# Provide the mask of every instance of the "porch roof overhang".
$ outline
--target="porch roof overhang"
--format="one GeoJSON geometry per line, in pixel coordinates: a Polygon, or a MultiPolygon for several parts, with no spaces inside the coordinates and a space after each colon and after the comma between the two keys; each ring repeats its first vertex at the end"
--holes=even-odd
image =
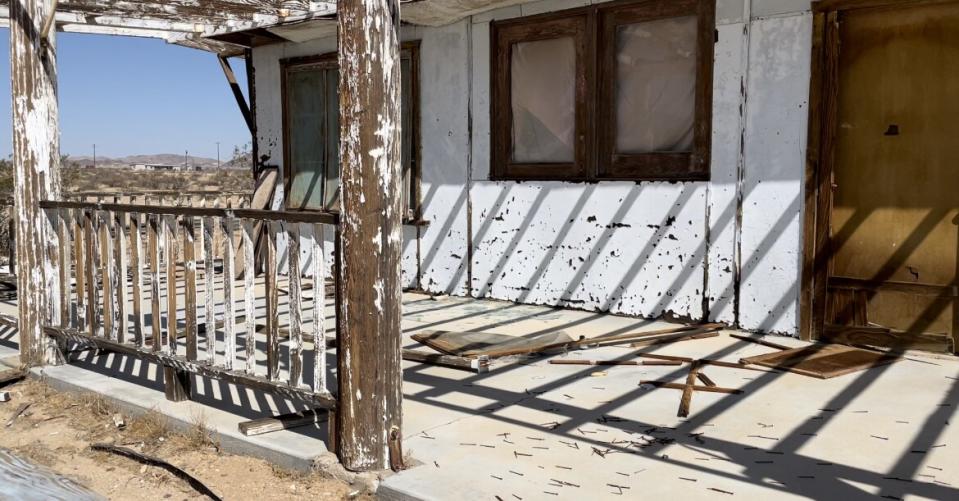
{"type": "MultiPolygon", "coordinates": [[[[121,0],[56,0],[55,26],[58,31],[164,39],[170,43],[226,55],[232,55],[242,51],[242,46],[208,37],[213,35],[255,29],[262,26],[272,26],[295,20],[301,21],[324,16],[335,16],[336,0],[311,1],[303,0],[165,0],[143,1],[121,0]]],[[[0,26],[9,26],[9,0],[0,0],[0,26]]]]}

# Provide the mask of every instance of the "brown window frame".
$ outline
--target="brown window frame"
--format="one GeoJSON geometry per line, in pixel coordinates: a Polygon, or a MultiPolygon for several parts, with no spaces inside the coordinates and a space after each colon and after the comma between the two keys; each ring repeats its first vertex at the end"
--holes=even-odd
{"type": "Polygon", "coordinates": [[[623,0],[543,14],[491,22],[491,180],[551,180],[574,181],[627,180],[632,181],[659,180],[682,181],[708,180],[710,176],[711,122],[712,116],[712,81],[715,35],[715,0],[623,0]],[[654,152],[638,154],[620,154],[615,151],[615,30],[620,25],[691,15],[697,18],[695,105],[693,149],[688,152],[654,152]],[[576,93],[574,163],[518,163],[512,161],[511,49],[515,43],[556,38],[571,35],[576,42],[576,93]]]}
{"type": "MultiPolygon", "coordinates": [[[[401,56],[410,58],[411,84],[410,94],[413,105],[410,111],[412,127],[411,137],[410,178],[409,206],[403,216],[404,223],[422,223],[421,182],[422,173],[420,132],[419,57],[420,42],[416,40],[401,43],[401,56]]],[[[285,193],[290,193],[292,180],[291,163],[292,155],[290,139],[290,114],[288,110],[287,79],[289,72],[306,67],[313,67],[323,69],[338,69],[338,55],[336,51],[323,54],[293,57],[280,60],[281,73],[282,133],[283,140],[284,182],[285,193]]],[[[284,209],[291,211],[321,212],[338,213],[336,208],[323,209],[311,208],[290,205],[290,199],[284,198],[284,209]]]]}

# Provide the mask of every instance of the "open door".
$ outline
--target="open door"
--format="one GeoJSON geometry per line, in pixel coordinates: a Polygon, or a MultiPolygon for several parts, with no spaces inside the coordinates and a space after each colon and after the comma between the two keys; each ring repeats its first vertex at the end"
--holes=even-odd
{"type": "Polygon", "coordinates": [[[841,10],[827,14],[824,30],[823,119],[831,122],[823,128],[819,211],[829,218],[815,230],[826,233],[818,258],[818,280],[825,280],[825,298],[819,297],[814,329],[821,339],[855,344],[954,352],[959,331],[959,163],[959,2],[931,3],[923,2],[841,10]]]}

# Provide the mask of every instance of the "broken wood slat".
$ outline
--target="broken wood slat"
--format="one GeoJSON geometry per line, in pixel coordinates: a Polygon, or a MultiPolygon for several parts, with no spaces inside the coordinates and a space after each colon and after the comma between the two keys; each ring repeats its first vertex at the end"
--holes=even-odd
{"type": "MultiPolygon", "coordinates": [[[[709,365],[746,370],[762,372],[771,372],[771,370],[766,368],[752,367],[740,363],[720,361],[709,359],[698,359],[698,361],[705,365],[709,365]]],[[[677,361],[685,363],[691,363],[696,359],[685,357],[674,356],[646,353],[635,353],[631,356],[670,361],[677,361]]]]}
{"type": "Polygon", "coordinates": [[[708,386],[713,387],[717,386],[715,382],[704,373],[699,371],[696,375],[697,379],[705,385],[708,386]]]}
{"type": "Polygon", "coordinates": [[[238,425],[238,430],[246,436],[252,436],[321,423],[326,421],[329,415],[326,410],[308,410],[298,412],[241,422],[238,425]]]}
{"type": "Polygon", "coordinates": [[[642,366],[679,366],[684,362],[676,361],[659,360],[651,361],[619,360],[574,360],[550,360],[548,363],[556,365],[597,365],[614,366],[619,365],[642,366]]]}
{"type": "Polygon", "coordinates": [[[162,230],[160,216],[151,214],[146,217],[149,231],[148,239],[151,285],[151,300],[152,348],[154,352],[160,351],[162,342],[161,335],[160,286],[160,271],[161,253],[160,244],[162,237],[162,230]]]}
{"type": "Polygon", "coordinates": [[[165,221],[165,238],[166,270],[167,324],[167,342],[166,349],[168,353],[177,354],[178,339],[177,328],[177,288],[176,271],[177,265],[179,222],[177,216],[166,216],[165,221]]]}
{"type": "Polygon", "coordinates": [[[197,328],[197,311],[198,307],[197,299],[196,262],[197,253],[196,248],[196,222],[194,218],[188,216],[183,219],[183,242],[184,248],[183,252],[184,258],[184,296],[186,343],[186,356],[189,361],[198,361],[199,347],[197,328]]]}
{"type": "MultiPolygon", "coordinates": [[[[205,344],[206,360],[211,364],[216,364],[216,359],[215,298],[215,275],[214,240],[216,233],[216,223],[214,218],[200,219],[203,238],[202,246],[204,255],[204,276],[205,304],[204,308],[205,344]]],[[[227,368],[232,370],[232,361],[227,368]]]]}
{"type": "Polygon", "coordinates": [[[71,266],[70,259],[71,237],[71,226],[69,209],[53,210],[54,217],[56,221],[56,227],[59,237],[58,257],[59,271],[59,296],[60,298],[59,325],[65,327],[72,324],[71,319],[71,276],[70,272],[71,266]]]}
{"type": "Polygon", "coordinates": [[[246,324],[245,344],[246,352],[246,369],[249,374],[255,374],[256,363],[255,354],[256,347],[255,302],[255,253],[253,233],[254,226],[251,220],[242,220],[242,236],[244,255],[243,267],[245,316],[246,324]]]}
{"type": "Polygon", "coordinates": [[[700,361],[693,361],[690,367],[686,380],[686,384],[681,397],[679,409],[677,415],[679,417],[688,417],[690,409],[693,390],[697,377],[702,365],[700,361]]]}
{"type": "Polygon", "coordinates": [[[818,344],[751,357],[741,359],[741,363],[759,365],[787,371],[812,377],[827,379],[895,362],[899,357],[885,353],[865,350],[844,345],[830,344],[818,344]]]}
{"type": "Polygon", "coordinates": [[[487,371],[489,367],[489,360],[484,356],[477,358],[469,358],[457,356],[423,352],[409,349],[402,349],[402,359],[405,360],[459,369],[474,370],[481,373],[487,371]]]}
{"type": "Polygon", "coordinates": [[[648,385],[656,387],[681,390],[686,391],[687,387],[690,387],[692,391],[697,391],[727,394],[742,394],[743,390],[730,388],[693,385],[689,385],[677,383],[649,380],[643,380],[638,384],[643,385],[648,385]]]}
{"type": "Polygon", "coordinates": [[[323,229],[322,225],[312,225],[309,239],[310,243],[313,268],[313,276],[314,284],[319,284],[313,291],[313,335],[314,357],[314,390],[319,391],[326,388],[326,351],[325,310],[326,292],[325,281],[324,252],[319,242],[318,234],[322,235],[323,229]]]}
{"type": "Polygon", "coordinates": [[[99,216],[100,224],[100,240],[101,260],[100,264],[102,287],[105,289],[102,294],[102,302],[104,336],[111,340],[117,340],[118,328],[116,324],[117,316],[115,297],[117,279],[114,266],[113,241],[114,232],[113,219],[109,212],[100,212],[99,216]]]}
{"type": "MultiPolygon", "coordinates": [[[[234,218],[222,218],[221,222],[224,239],[222,280],[224,293],[224,357],[224,367],[230,371],[236,367],[236,351],[237,343],[235,325],[235,307],[233,295],[234,289],[233,285],[234,277],[235,242],[233,238],[235,226],[234,218]]],[[[215,329],[214,326],[207,329],[215,329]]]]}
{"type": "Polygon", "coordinates": [[[734,334],[729,334],[729,336],[735,339],[757,344],[776,349],[781,350],[786,350],[790,349],[790,347],[771,342],[761,339],[753,337],[746,336],[734,334]]]}
{"type": "Polygon", "coordinates": [[[87,314],[85,296],[85,290],[86,277],[85,266],[86,258],[84,257],[85,245],[83,236],[84,232],[84,221],[85,217],[82,210],[74,210],[73,216],[74,232],[74,271],[76,278],[75,285],[77,312],[77,322],[76,327],[80,330],[86,330],[87,314]]]}
{"type": "Polygon", "coordinates": [[[605,335],[587,339],[581,339],[574,342],[569,348],[595,344],[607,344],[612,342],[637,340],[641,338],[651,338],[663,335],[678,334],[705,333],[723,329],[726,325],[718,323],[709,323],[698,325],[686,325],[678,327],[667,328],[649,331],[638,332],[609,335],[605,335]]]}
{"type": "Polygon", "coordinates": [[[266,246],[265,275],[266,301],[266,309],[267,343],[266,347],[267,369],[267,378],[272,381],[278,381],[280,369],[279,332],[279,316],[278,273],[276,249],[277,243],[277,228],[275,223],[268,222],[265,224],[266,246]]]}
{"type": "Polygon", "coordinates": [[[27,402],[20,404],[13,414],[5,424],[5,428],[11,427],[14,423],[28,408],[32,406],[32,402],[27,402]]]}
{"type": "Polygon", "coordinates": [[[127,227],[127,213],[115,211],[113,224],[114,228],[112,232],[115,236],[114,243],[114,276],[112,281],[115,285],[115,300],[116,322],[118,331],[117,340],[122,343],[126,341],[128,329],[128,320],[126,303],[128,295],[127,274],[128,270],[127,241],[126,231],[127,227]]]}
{"type": "Polygon", "coordinates": [[[289,291],[288,307],[289,321],[289,356],[290,364],[289,385],[296,387],[300,386],[303,382],[303,340],[301,326],[302,295],[300,261],[300,232],[298,223],[289,223],[286,228],[287,240],[287,252],[289,291]]]}
{"type": "Polygon", "coordinates": [[[131,240],[130,245],[130,259],[133,302],[133,333],[136,346],[143,347],[145,341],[142,306],[143,294],[143,251],[141,215],[137,213],[131,213],[129,219],[131,240]]]}
{"type": "Polygon", "coordinates": [[[495,333],[483,332],[457,332],[428,330],[412,335],[413,339],[442,353],[455,356],[473,357],[486,355],[492,358],[533,353],[545,351],[551,347],[557,347],[566,346],[574,341],[566,332],[552,332],[539,334],[529,337],[512,336],[495,333]]]}
{"type": "Polygon", "coordinates": [[[689,331],[684,333],[661,335],[649,339],[645,339],[629,344],[633,348],[675,343],[676,342],[716,337],[720,334],[715,331],[708,331],[704,332],[696,331],[689,331]]]}

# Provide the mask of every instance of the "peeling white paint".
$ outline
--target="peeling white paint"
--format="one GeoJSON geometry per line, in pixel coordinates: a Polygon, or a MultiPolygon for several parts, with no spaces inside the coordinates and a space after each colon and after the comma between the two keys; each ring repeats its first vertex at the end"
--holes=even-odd
{"type": "MultiPolygon", "coordinates": [[[[715,47],[712,170],[710,182],[604,182],[592,184],[548,182],[489,182],[489,21],[590,3],[585,0],[549,0],[510,6],[437,28],[403,26],[402,40],[420,40],[421,151],[423,216],[429,226],[398,230],[388,237],[404,240],[403,284],[433,292],[476,296],[652,317],[670,314],[697,319],[705,317],[731,323],[737,321],[745,328],[796,334],[800,244],[799,226],[809,78],[810,24],[808,2],[780,1],[772,18],[755,17],[741,0],[719,0],[718,41],[715,47]],[[742,226],[737,226],[738,198],[742,197],[742,226]],[[742,246],[742,269],[737,269],[736,252],[742,246]],[[737,178],[740,166],[745,177],[740,191],[737,178]],[[747,26],[755,32],[747,46],[747,26]],[[743,277],[739,289],[735,282],[737,274],[743,277]]],[[[279,64],[281,58],[335,51],[335,39],[267,46],[254,49],[261,151],[281,166],[282,141],[279,64]]]]}

